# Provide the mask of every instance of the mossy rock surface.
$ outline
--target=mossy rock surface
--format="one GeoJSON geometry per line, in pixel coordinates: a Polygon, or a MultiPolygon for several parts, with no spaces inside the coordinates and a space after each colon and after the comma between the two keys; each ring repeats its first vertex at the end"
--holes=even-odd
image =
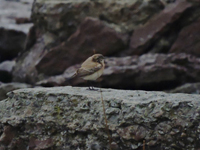
{"type": "MultiPolygon", "coordinates": [[[[74,149],[89,150],[96,149],[109,149],[109,138],[106,130],[100,91],[90,91],[86,88],[72,87],[66,87],[44,88],[30,88],[18,90],[8,93],[8,98],[0,102],[0,147],[6,149],[18,149],[22,150],[28,147],[31,149],[55,149],[53,150],[74,149]]],[[[112,141],[112,149],[134,149],[138,150],[143,148],[144,142],[146,149],[192,149],[196,149],[200,148],[199,142],[200,125],[199,127],[200,95],[180,94],[169,94],[162,92],[130,91],[125,90],[102,89],[102,93],[104,101],[107,120],[108,118],[109,131],[112,141]]]]}

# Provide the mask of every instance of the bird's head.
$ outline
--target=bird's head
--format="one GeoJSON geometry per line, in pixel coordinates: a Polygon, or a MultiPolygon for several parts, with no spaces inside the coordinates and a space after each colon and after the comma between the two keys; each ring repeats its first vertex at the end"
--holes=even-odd
{"type": "Polygon", "coordinates": [[[101,54],[95,54],[92,56],[92,60],[95,62],[102,63],[100,64],[104,63],[104,59],[105,59],[103,55],[101,54]]]}

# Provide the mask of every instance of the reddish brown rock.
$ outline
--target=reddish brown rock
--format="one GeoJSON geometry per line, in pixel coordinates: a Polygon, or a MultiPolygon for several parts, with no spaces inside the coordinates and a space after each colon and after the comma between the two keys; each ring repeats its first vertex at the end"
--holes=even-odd
{"type": "Polygon", "coordinates": [[[27,41],[27,48],[34,44],[31,48],[29,52],[25,53],[18,59],[17,64],[13,72],[15,82],[23,82],[34,83],[38,80],[44,76],[37,76],[41,74],[50,75],[54,75],[63,73],[66,68],[70,66],[81,62],[85,60],[85,59],[93,54],[95,49],[96,53],[100,52],[104,55],[110,55],[119,51],[127,46],[128,36],[125,34],[119,33],[114,30],[103,23],[103,22],[93,18],[86,18],[75,33],[66,41],[62,43],[58,46],[53,46],[49,44],[53,42],[51,41],[56,41],[57,36],[53,34],[49,33],[41,34],[43,32],[33,28],[33,34],[31,29],[30,34],[34,35],[35,38],[31,39],[31,36],[27,41]],[[35,39],[37,39],[36,43],[34,45],[35,39]]]}
{"type": "Polygon", "coordinates": [[[2,143],[6,145],[9,145],[13,139],[15,135],[16,131],[12,126],[8,125],[6,126],[4,126],[3,132],[0,137],[0,143],[2,143]]]}
{"type": "Polygon", "coordinates": [[[29,142],[29,147],[32,149],[36,149],[34,150],[41,149],[47,149],[53,146],[54,145],[54,141],[51,139],[50,138],[42,140],[38,139],[31,138],[29,142]]]}
{"type": "Polygon", "coordinates": [[[171,24],[179,18],[186,10],[192,6],[190,3],[185,0],[177,0],[176,2],[169,5],[166,8],[153,18],[149,20],[146,24],[140,27],[133,32],[130,43],[130,48],[128,52],[130,54],[135,54],[140,55],[144,53],[149,51],[151,49],[148,47],[152,47],[153,42],[154,42],[159,38],[161,38],[163,33],[166,32],[170,25],[171,24]]]}
{"type": "Polygon", "coordinates": [[[15,82],[27,82],[32,84],[48,75],[63,73],[64,70],[72,64],[81,62],[89,56],[93,54],[93,49],[100,51],[105,55],[117,54],[119,51],[123,51],[128,45],[128,40],[126,35],[129,35],[135,27],[146,22],[155,14],[161,11],[165,6],[159,1],[153,2],[144,0],[144,1],[139,0],[133,1],[125,0],[127,1],[117,1],[113,0],[109,1],[105,0],[95,1],[87,1],[83,0],[77,1],[67,1],[63,2],[46,0],[45,1],[35,0],[33,5],[31,18],[34,24],[34,28],[31,29],[29,36],[26,42],[26,52],[19,56],[16,66],[13,73],[15,82]],[[92,19],[88,20],[83,23],[86,17],[91,17],[96,18],[96,22],[92,19]],[[73,59],[80,51],[81,53],[78,58],[73,59]],[[37,35],[39,30],[40,37],[37,35]],[[95,34],[90,33],[94,30],[95,34]],[[82,28],[79,26],[82,22],[82,28]],[[34,67],[37,66],[37,71],[34,67]]]}
{"type": "Polygon", "coordinates": [[[171,49],[170,48],[170,52],[181,53],[179,52],[184,52],[190,54],[197,55],[195,56],[200,56],[200,39],[199,34],[200,36],[200,20],[197,21],[183,28],[179,34],[176,41],[174,43],[171,49]]]}
{"type": "Polygon", "coordinates": [[[71,35],[69,39],[61,45],[57,47],[53,48],[43,56],[37,64],[36,67],[39,73],[43,73],[47,75],[54,75],[63,73],[64,70],[71,65],[79,63],[85,60],[85,58],[93,54],[95,49],[96,53],[100,53],[107,56],[107,55],[111,55],[118,52],[122,49],[123,49],[127,46],[128,36],[117,32],[113,29],[107,26],[102,22],[97,19],[87,17],[83,22],[75,33],[71,35]]]}
{"type": "Polygon", "coordinates": [[[146,54],[148,55],[143,55],[134,60],[130,56],[130,60],[122,63],[126,61],[118,61],[123,64],[117,65],[118,63],[109,66],[109,61],[108,63],[109,67],[105,71],[101,83],[103,87],[107,87],[124,88],[132,89],[155,90],[160,90],[169,89],[177,86],[184,83],[194,81],[200,81],[200,71],[196,68],[200,68],[200,60],[199,58],[184,54],[170,54],[166,55],[162,54],[146,54]]]}
{"type": "MultiPolygon", "coordinates": [[[[106,67],[103,76],[96,82],[101,82],[94,85],[97,86],[102,85],[102,87],[122,89],[131,89],[154,90],[164,90],[173,88],[181,84],[188,82],[195,82],[200,81],[200,59],[196,57],[190,55],[182,54],[170,54],[166,55],[162,54],[147,54],[139,57],[137,56],[117,58],[106,58],[106,67]]],[[[47,86],[55,86],[67,84],[63,82],[68,78],[77,70],[78,66],[68,68],[63,75],[52,77],[48,79],[38,82],[38,85],[47,86]]],[[[73,80],[69,83],[74,86],[85,86],[87,85],[85,81],[81,79],[73,80]]]]}
{"type": "Polygon", "coordinates": [[[27,40],[26,52],[19,57],[13,73],[15,82],[26,82],[34,84],[36,82],[46,78],[48,76],[62,74],[66,68],[70,66],[81,62],[93,54],[93,49],[107,56],[126,56],[129,54],[140,54],[147,51],[154,52],[168,52],[178,33],[177,28],[179,28],[179,30],[188,23],[187,19],[194,21],[193,15],[196,15],[196,19],[200,15],[199,11],[193,11],[194,3],[185,0],[167,1],[164,0],[160,1],[137,0],[133,1],[117,1],[113,0],[109,1],[104,0],[96,1],[87,1],[83,0],[77,1],[65,1],[65,2],[45,0],[44,1],[36,0],[33,6],[32,18],[34,25],[33,34],[30,34],[29,40],[27,40]],[[133,30],[136,30],[133,34],[134,40],[132,40],[133,44],[127,39],[127,35],[131,35],[133,30]],[[141,34],[143,39],[146,38],[144,45],[141,41],[137,41],[141,34]],[[128,51],[128,45],[137,46],[133,53],[132,48],[128,51]],[[175,24],[180,21],[181,27],[175,24]],[[156,50],[158,45],[160,51],[156,50]],[[40,37],[37,35],[39,30],[40,37]],[[190,13],[188,14],[188,9],[190,13]],[[141,27],[144,23],[145,25],[141,27]]]}

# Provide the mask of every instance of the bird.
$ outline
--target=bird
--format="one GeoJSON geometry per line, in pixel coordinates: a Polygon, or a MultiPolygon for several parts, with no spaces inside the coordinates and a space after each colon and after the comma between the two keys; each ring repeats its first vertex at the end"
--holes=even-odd
{"type": "MultiPolygon", "coordinates": [[[[77,77],[79,77],[83,79],[88,81],[89,84],[91,81],[94,81],[98,79],[103,73],[105,66],[104,60],[105,60],[104,56],[101,54],[95,54],[91,56],[84,61],[79,69],[77,69],[77,71],[69,78],[71,79],[77,77]]],[[[91,88],[90,86],[92,85],[89,85],[89,90],[95,90],[93,86],[91,88]]]]}

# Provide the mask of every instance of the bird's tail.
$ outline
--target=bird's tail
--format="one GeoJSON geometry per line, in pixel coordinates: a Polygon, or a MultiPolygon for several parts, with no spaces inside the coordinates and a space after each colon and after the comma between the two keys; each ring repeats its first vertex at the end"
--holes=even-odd
{"type": "Polygon", "coordinates": [[[77,76],[77,72],[73,74],[69,79],[72,79],[76,77],[77,76]]]}

